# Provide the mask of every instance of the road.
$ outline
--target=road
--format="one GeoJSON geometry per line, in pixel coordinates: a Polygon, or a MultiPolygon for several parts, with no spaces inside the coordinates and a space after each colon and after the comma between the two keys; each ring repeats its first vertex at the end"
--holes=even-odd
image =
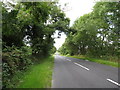
{"type": "Polygon", "coordinates": [[[52,84],[52,88],[118,88],[120,85],[119,83],[118,85],[118,68],[113,67],[101,64],[95,63],[96,62],[91,62],[86,60],[82,60],[68,57],[57,55],[55,57],[55,62],[53,76],[52,84]]]}

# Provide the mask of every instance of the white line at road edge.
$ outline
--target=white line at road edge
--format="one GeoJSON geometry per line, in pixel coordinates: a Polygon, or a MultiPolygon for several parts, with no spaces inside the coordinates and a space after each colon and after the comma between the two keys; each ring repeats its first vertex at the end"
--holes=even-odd
{"type": "Polygon", "coordinates": [[[107,79],[107,80],[116,85],[120,86],[120,84],[110,79],[107,79]]]}
{"type": "Polygon", "coordinates": [[[75,64],[87,70],[89,70],[89,69],[79,64],[74,62],[74,64],[75,64]]]}

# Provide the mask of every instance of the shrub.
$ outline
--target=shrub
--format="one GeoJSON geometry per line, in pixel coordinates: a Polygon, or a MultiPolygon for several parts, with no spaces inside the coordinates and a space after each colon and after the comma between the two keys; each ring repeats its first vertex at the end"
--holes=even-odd
{"type": "Polygon", "coordinates": [[[3,88],[9,87],[13,87],[12,83],[11,82],[12,77],[18,72],[20,72],[27,69],[28,66],[32,64],[31,58],[30,60],[29,58],[30,54],[28,52],[30,51],[25,47],[19,48],[14,46],[10,47],[5,46],[7,47],[3,49],[2,58],[2,68],[3,74],[2,72],[3,78],[3,88]]]}

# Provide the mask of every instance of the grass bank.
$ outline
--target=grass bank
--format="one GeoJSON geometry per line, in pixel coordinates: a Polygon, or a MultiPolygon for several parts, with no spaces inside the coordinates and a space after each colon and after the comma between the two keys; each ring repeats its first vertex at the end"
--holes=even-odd
{"type": "Polygon", "coordinates": [[[93,58],[81,55],[78,56],[74,55],[76,56],[71,56],[67,55],[67,57],[78,58],[78,59],[87,60],[94,62],[96,62],[101,64],[110,65],[108,66],[118,67],[118,65],[119,67],[118,62],[114,62],[106,60],[95,58],[93,58]]]}
{"type": "Polygon", "coordinates": [[[30,69],[26,69],[28,70],[22,74],[21,73],[18,75],[16,76],[21,78],[18,80],[21,81],[17,84],[16,88],[49,88],[51,87],[52,73],[54,61],[54,57],[52,56],[50,56],[45,58],[41,60],[40,61],[40,62],[33,65],[28,68],[30,69]]]}

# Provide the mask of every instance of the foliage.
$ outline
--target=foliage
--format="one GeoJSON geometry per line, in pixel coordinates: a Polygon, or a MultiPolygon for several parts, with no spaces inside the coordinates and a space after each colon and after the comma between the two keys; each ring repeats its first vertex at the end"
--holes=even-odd
{"type": "MultiPolygon", "coordinates": [[[[119,55],[118,56],[119,50],[118,52],[119,34],[119,29],[120,17],[119,18],[120,11],[119,13],[120,7],[120,3],[116,2],[97,2],[94,7],[92,12],[84,15],[77,19],[74,23],[72,27],[75,32],[73,32],[69,33],[67,38],[65,42],[61,48],[58,50],[63,54],[76,55],[80,54],[81,55],[86,55],[90,56],[99,57],[99,58],[103,57],[103,58],[107,56],[118,57],[119,55]]],[[[117,59],[118,61],[118,58],[117,59]]]]}
{"type": "Polygon", "coordinates": [[[52,37],[55,31],[58,30],[60,34],[62,31],[67,32],[69,28],[69,24],[70,20],[66,17],[63,11],[59,7],[57,2],[20,2],[15,5],[10,2],[5,2],[7,3],[2,3],[2,38],[3,44],[2,42],[3,48],[2,47],[3,53],[3,59],[2,57],[3,63],[3,87],[5,88],[9,87],[13,87],[17,84],[13,83],[11,83],[12,78],[19,72],[24,71],[26,70],[28,66],[34,62],[29,56],[34,57],[36,56],[43,57],[47,56],[51,54],[55,53],[56,49],[57,48],[53,47],[54,42],[54,38],[52,37]]]}
{"type": "Polygon", "coordinates": [[[24,47],[18,48],[14,46],[10,47],[6,46],[5,50],[4,48],[3,50],[2,57],[2,61],[3,65],[2,63],[3,71],[2,75],[3,77],[3,85],[4,89],[6,87],[12,87],[15,85],[11,83],[11,80],[13,76],[17,73],[27,69],[30,64],[31,66],[32,62],[28,57],[31,56],[27,53],[29,53],[29,50],[24,47]]]}
{"type": "MultiPolygon", "coordinates": [[[[70,21],[65,15],[63,11],[57,6],[57,2],[25,2],[21,3],[18,3],[11,12],[8,12],[6,9],[6,7],[3,7],[2,11],[3,19],[3,42],[5,42],[7,46],[11,46],[14,45],[20,47],[27,44],[27,45],[31,45],[32,49],[32,51],[33,55],[37,55],[42,56],[48,55],[50,50],[52,49],[54,41],[54,39],[52,36],[56,30],[67,32],[69,27],[69,21],[70,21]]],[[[3,46],[4,48],[4,45],[3,46]]]]}
{"type": "Polygon", "coordinates": [[[51,54],[54,54],[56,51],[57,50],[55,46],[53,46],[53,47],[50,51],[51,54]]]}

